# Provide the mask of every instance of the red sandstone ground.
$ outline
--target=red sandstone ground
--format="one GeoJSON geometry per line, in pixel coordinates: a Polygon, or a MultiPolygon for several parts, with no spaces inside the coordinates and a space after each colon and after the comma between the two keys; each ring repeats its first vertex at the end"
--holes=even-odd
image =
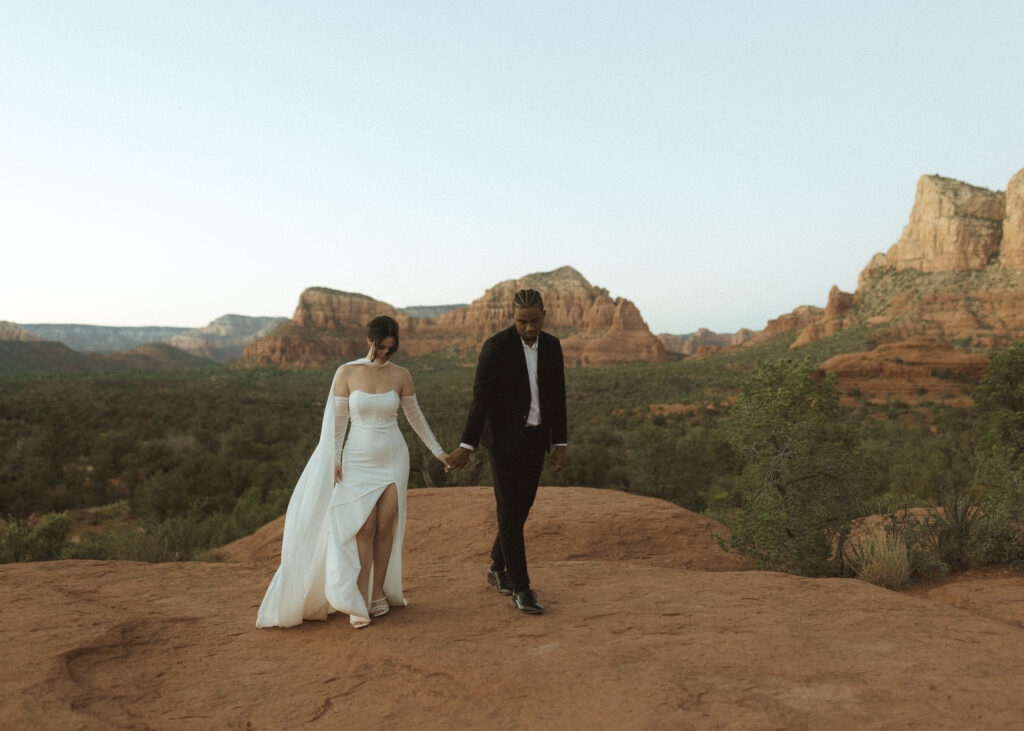
{"type": "Polygon", "coordinates": [[[0,625],[0,728],[252,728],[317,727],[516,728],[1008,728],[1023,724],[1024,633],[1020,625],[1024,578],[1008,572],[916,588],[922,595],[890,592],[855,580],[810,579],[752,570],[715,548],[712,521],[655,499],[582,488],[542,488],[528,528],[533,579],[548,612],[541,617],[522,616],[482,581],[493,521],[487,488],[414,490],[410,495],[406,558],[407,608],[396,609],[364,631],[351,630],[343,615],[285,630],[255,628],[256,610],[273,570],[280,527],[277,522],[224,550],[236,563],[149,564],[75,561],[0,566],[5,598],[0,625]]]}

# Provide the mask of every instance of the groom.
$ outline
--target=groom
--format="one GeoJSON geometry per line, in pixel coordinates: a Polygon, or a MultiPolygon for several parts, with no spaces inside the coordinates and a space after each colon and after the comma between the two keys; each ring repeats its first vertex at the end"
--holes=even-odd
{"type": "Polygon", "coordinates": [[[524,613],[539,614],[544,611],[530,587],[526,558],[523,528],[535,498],[546,452],[553,447],[550,468],[554,473],[565,466],[567,434],[566,399],[563,356],[559,339],[542,331],[545,313],[541,294],[531,288],[517,291],[513,299],[513,326],[490,337],[481,348],[475,376],[472,402],[462,436],[462,444],[449,457],[450,468],[460,468],[467,462],[470,452],[481,443],[488,447],[491,457],[498,522],[498,531],[491,553],[492,563],[486,579],[502,594],[513,596],[513,604],[524,613]]]}

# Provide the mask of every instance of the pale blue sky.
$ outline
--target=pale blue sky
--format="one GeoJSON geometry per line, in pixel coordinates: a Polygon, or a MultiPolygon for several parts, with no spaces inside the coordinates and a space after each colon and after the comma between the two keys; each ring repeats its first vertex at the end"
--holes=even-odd
{"type": "Polygon", "coordinates": [[[918,176],[936,173],[998,190],[1024,165],[1024,5],[1018,2],[643,2],[443,2],[249,2],[0,0],[0,320],[198,327],[225,313],[290,316],[302,288],[315,285],[365,293],[398,306],[472,301],[497,281],[569,264],[612,294],[634,300],[654,332],[753,329],[800,304],[824,305],[831,284],[850,290],[872,254],[893,244],[908,218],[918,176]]]}

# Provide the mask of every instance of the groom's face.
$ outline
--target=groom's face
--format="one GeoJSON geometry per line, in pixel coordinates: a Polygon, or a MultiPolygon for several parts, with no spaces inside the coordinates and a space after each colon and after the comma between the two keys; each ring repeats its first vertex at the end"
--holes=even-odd
{"type": "Polygon", "coordinates": [[[541,331],[544,322],[545,312],[541,307],[537,306],[525,308],[513,307],[513,317],[518,334],[527,345],[531,345],[535,342],[541,331]]]}

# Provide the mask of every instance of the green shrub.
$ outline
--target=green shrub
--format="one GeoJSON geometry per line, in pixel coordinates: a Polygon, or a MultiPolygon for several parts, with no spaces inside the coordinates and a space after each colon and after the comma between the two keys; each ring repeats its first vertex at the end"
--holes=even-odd
{"type": "Polygon", "coordinates": [[[978,434],[977,445],[980,454],[988,454],[994,451],[1013,468],[1024,468],[1024,343],[1018,342],[1003,351],[992,356],[984,378],[972,394],[978,416],[978,434]]]}
{"type": "Polygon", "coordinates": [[[741,386],[740,395],[722,426],[729,442],[746,463],[736,483],[740,504],[730,524],[729,548],[753,557],[758,568],[808,575],[830,575],[844,572],[845,544],[852,518],[863,514],[864,502],[863,464],[856,432],[837,418],[839,397],[834,374],[822,374],[807,361],[780,360],[776,365],[759,365],[741,386]]]}
{"type": "Polygon", "coordinates": [[[992,563],[984,542],[983,536],[987,520],[972,496],[965,494],[947,496],[940,507],[929,508],[923,517],[915,517],[907,511],[891,516],[889,520],[889,530],[900,534],[908,548],[912,573],[933,576],[941,576],[951,571],[992,563]]]}
{"type": "Polygon", "coordinates": [[[978,540],[981,552],[987,563],[1005,562],[1018,569],[1024,568],[1024,471],[1013,466],[1010,455],[996,450],[978,457],[976,476],[980,495],[979,504],[984,517],[979,528],[978,540]]]}
{"type": "Polygon", "coordinates": [[[33,525],[10,516],[5,526],[0,526],[0,563],[53,560],[61,557],[67,547],[72,525],[71,519],[65,513],[52,513],[43,516],[33,525]]]}

